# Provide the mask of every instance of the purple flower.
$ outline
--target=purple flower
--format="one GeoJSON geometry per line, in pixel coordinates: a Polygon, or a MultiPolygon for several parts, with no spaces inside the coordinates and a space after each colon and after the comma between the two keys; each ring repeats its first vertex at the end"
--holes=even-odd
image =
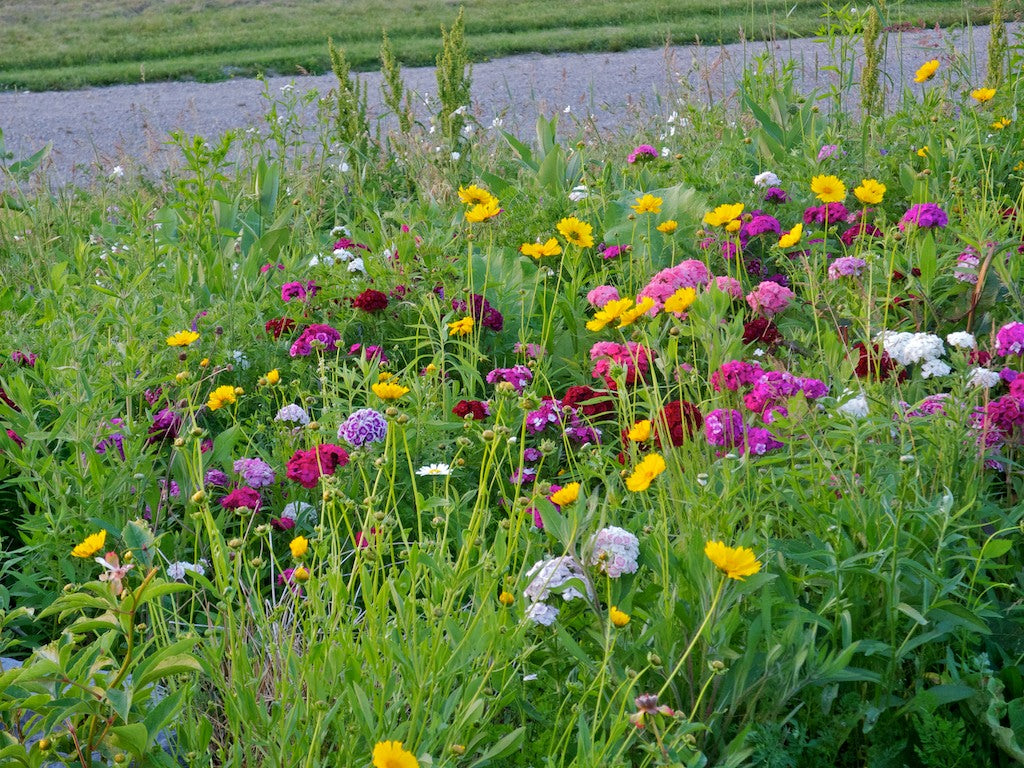
{"type": "Polygon", "coordinates": [[[599,250],[603,259],[608,260],[614,259],[620,256],[627,254],[631,251],[631,246],[627,244],[625,245],[604,245],[603,243],[599,250]]]}
{"type": "Polygon", "coordinates": [[[1016,322],[1011,322],[1001,327],[996,335],[996,353],[1001,356],[1016,355],[1024,355],[1024,323],[1016,322]]]}
{"type": "Polygon", "coordinates": [[[866,261],[858,257],[850,256],[845,256],[837,259],[828,267],[828,277],[832,280],[837,280],[843,277],[859,277],[866,266],[866,261]]]}
{"type": "Polygon", "coordinates": [[[828,224],[832,225],[839,222],[845,222],[848,216],[848,212],[845,206],[839,202],[834,202],[823,205],[810,207],[804,210],[803,218],[804,224],[825,224],[827,219],[828,224]]]}
{"type": "Polygon", "coordinates": [[[724,447],[731,447],[741,443],[744,429],[742,415],[738,410],[716,409],[708,414],[704,424],[705,434],[709,444],[724,447]]]}
{"type": "Polygon", "coordinates": [[[493,384],[501,382],[506,382],[511,383],[517,392],[521,393],[529,382],[532,381],[533,375],[529,368],[523,365],[517,365],[511,368],[497,368],[488,373],[486,377],[486,381],[493,384]]]}
{"type": "Polygon", "coordinates": [[[763,214],[753,215],[751,220],[743,224],[740,231],[740,236],[741,240],[746,240],[767,233],[772,233],[778,236],[781,234],[781,226],[777,219],[769,215],[763,214]]]}
{"type": "MultiPolygon", "coordinates": [[[[126,459],[123,447],[124,436],[121,432],[114,431],[105,437],[96,444],[95,449],[96,454],[105,455],[109,448],[116,448],[122,461],[126,459]]],[[[116,429],[124,427],[124,421],[120,418],[114,418],[109,421],[110,426],[116,429]]]]}
{"type": "Polygon", "coordinates": [[[225,509],[235,510],[244,507],[255,511],[259,508],[261,501],[259,493],[252,488],[243,486],[231,492],[220,501],[220,505],[225,509]]]}
{"type": "Polygon", "coordinates": [[[147,444],[152,445],[177,438],[182,422],[182,416],[170,409],[164,408],[156,413],[148,432],[147,444]]]}
{"type": "Polygon", "coordinates": [[[768,429],[757,427],[752,427],[747,430],[744,442],[743,451],[751,454],[762,455],[768,451],[777,449],[782,447],[784,444],[777,440],[768,429]]]}
{"type": "Polygon", "coordinates": [[[817,162],[821,163],[825,160],[833,156],[839,149],[837,145],[831,144],[826,144],[821,147],[817,156],[817,162]]]}
{"type": "Polygon", "coordinates": [[[338,437],[354,447],[360,447],[368,444],[385,441],[387,432],[387,423],[383,415],[374,409],[366,408],[355,411],[339,426],[338,437]]]}
{"type": "Polygon", "coordinates": [[[787,202],[789,198],[785,190],[778,187],[769,187],[766,191],[764,197],[765,202],[780,204],[787,202]]]}
{"type": "Polygon", "coordinates": [[[11,353],[11,360],[16,364],[34,368],[37,358],[37,356],[31,352],[25,352],[20,350],[16,350],[11,353]]]}
{"type": "Polygon", "coordinates": [[[210,468],[205,474],[204,481],[206,485],[220,487],[228,487],[230,483],[228,475],[221,470],[216,468],[210,468]]]}
{"type": "Polygon", "coordinates": [[[234,462],[233,467],[234,471],[242,476],[246,484],[254,488],[266,487],[273,484],[275,480],[274,470],[260,458],[242,458],[234,462]]]}
{"type": "Polygon", "coordinates": [[[972,247],[968,246],[965,251],[960,254],[957,259],[957,270],[953,272],[953,276],[956,280],[976,285],[978,278],[977,270],[980,264],[980,260],[978,252],[972,247]]]}
{"type": "Polygon", "coordinates": [[[291,357],[302,356],[307,356],[312,353],[314,344],[320,345],[328,351],[337,351],[337,343],[341,338],[341,334],[329,325],[323,324],[310,324],[301,334],[291,347],[290,352],[291,357]]]}
{"type": "Polygon", "coordinates": [[[469,312],[473,319],[483,327],[499,333],[503,327],[503,317],[500,311],[491,306],[484,296],[477,294],[472,294],[469,303],[460,299],[453,299],[451,303],[452,309],[459,313],[469,312]]]}
{"type": "Polygon", "coordinates": [[[913,224],[920,228],[944,228],[948,223],[948,216],[939,206],[933,203],[919,203],[911,206],[901,219],[898,227],[902,232],[907,224],[913,224]]]}
{"type": "Polygon", "coordinates": [[[636,147],[629,155],[627,159],[629,164],[634,164],[638,162],[646,161],[658,158],[658,152],[652,145],[643,144],[636,147]]]}
{"type": "Polygon", "coordinates": [[[601,285],[591,290],[587,295],[587,301],[594,307],[599,309],[604,307],[608,302],[619,300],[620,296],[616,288],[609,285],[601,285]]]}

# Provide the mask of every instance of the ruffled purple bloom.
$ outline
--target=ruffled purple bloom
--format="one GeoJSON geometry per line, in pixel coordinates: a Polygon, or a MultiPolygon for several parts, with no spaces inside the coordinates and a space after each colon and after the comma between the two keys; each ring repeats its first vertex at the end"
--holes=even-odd
{"type": "Polygon", "coordinates": [[[242,487],[233,491],[223,498],[220,502],[221,507],[225,509],[236,510],[244,507],[255,511],[259,508],[261,501],[259,493],[252,488],[246,487],[242,487]]]}
{"type": "Polygon", "coordinates": [[[477,294],[472,294],[469,303],[460,299],[453,299],[451,303],[452,309],[459,313],[469,313],[473,319],[483,327],[499,333],[503,328],[503,317],[500,311],[491,306],[484,296],[477,294]]]}
{"type": "Polygon", "coordinates": [[[341,334],[331,326],[324,324],[310,324],[301,334],[291,347],[290,352],[291,357],[307,356],[312,353],[314,344],[320,345],[327,351],[337,351],[337,343],[341,338],[341,334]]]}
{"type": "Polygon", "coordinates": [[[1001,327],[996,335],[996,353],[1001,356],[1016,355],[1024,355],[1024,323],[1016,322],[1011,322],[1001,327]]]}
{"type": "Polygon", "coordinates": [[[765,193],[764,198],[765,202],[780,204],[787,202],[789,199],[787,192],[781,188],[772,186],[768,188],[765,193]]]}
{"type": "Polygon", "coordinates": [[[705,419],[704,426],[706,438],[709,444],[724,447],[732,447],[742,442],[744,429],[742,415],[739,411],[728,409],[716,409],[709,413],[705,419]]]}
{"type": "Polygon", "coordinates": [[[627,159],[629,164],[634,164],[638,162],[651,160],[658,158],[658,152],[652,145],[643,144],[636,147],[629,155],[627,159]]]}
{"type": "Polygon", "coordinates": [[[809,225],[814,224],[824,225],[827,221],[830,226],[840,222],[846,222],[848,215],[848,211],[842,203],[838,202],[832,202],[824,205],[808,207],[804,212],[803,217],[804,223],[809,225]]]}
{"type": "Polygon", "coordinates": [[[234,462],[233,467],[234,471],[242,476],[246,484],[254,488],[266,487],[273,484],[275,480],[274,470],[260,458],[242,458],[234,462]]]}
{"type": "Polygon", "coordinates": [[[948,215],[935,203],[919,203],[911,206],[903,216],[898,226],[902,232],[907,224],[913,224],[920,228],[944,228],[948,223],[948,215]]]}
{"type": "Polygon", "coordinates": [[[209,468],[205,474],[204,481],[205,485],[220,487],[228,487],[230,484],[230,479],[226,473],[219,469],[215,468],[209,468]]]}
{"type": "Polygon", "coordinates": [[[498,368],[493,370],[487,374],[486,379],[487,383],[496,384],[494,383],[505,382],[511,383],[517,392],[521,393],[529,382],[532,381],[533,375],[530,369],[524,365],[517,365],[511,368],[498,368]]]}
{"type": "Polygon", "coordinates": [[[744,241],[763,234],[771,233],[777,236],[781,234],[781,226],[778,220],[770,215],[762,214],[757,214],[749,221],[743,224],[740,231],[740,238],[744,241]]]}
{"type": "Polygon", "coordinates": [[[175,439],[178,435],[182,422],[182,416],[169,408],[163,408],[155,414],[151,425],[148,430],[147,444],[151,445],[175,439]]]}
{"type": "MultiPolygon", "coordinates": [[[[110,448],[115,448],[123,462],[126,458],[123,446],[124,440],[124,436],[121,432],[114,431],[98,442],[95,447],[96,454],[104,455],[110,448]]],[[[123,419],[115,417],[109,423],[111,427],[115,429],[121,428],[125,425],[123,419]]]]}
{"type": "Polygon", "coordinates": [[[828,277],[832,280],[837,280],[843,277],[859,277],[866,266],[866,261],[858,257],[850,256],[845,256],[837,259],[828,267],[828,277]]]}
{"type": "Polygon", "coordinates": [[[383,415],[374,409],[366,408],[354,412],[339,426],[338,437],[354,447],[360,447],[368,444],[385,441],[387,432],[387,422],[383,415]]]}

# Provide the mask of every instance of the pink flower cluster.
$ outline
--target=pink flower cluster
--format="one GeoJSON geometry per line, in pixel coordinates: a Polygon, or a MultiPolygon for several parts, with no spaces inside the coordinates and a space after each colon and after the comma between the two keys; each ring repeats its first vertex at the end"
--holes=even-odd
{"type": "Polygon", "coordinates": [[[795,295],[790,289],[772,281],[763,281],[745,297],[749,306],[756,312],[770,317],[786,309],[795,295]]]}
{"type": "Polygon", "coordinates": [[[320,345],[327,351],[337,351],[337,343],[341,338],[341,334],[331,326],[324,324],[312,324],[306,327],[290,348],[291,357],[302,356],[307,356],[312,353],[314,344],[320,345]]]}
{"type": "Polygon", "coordinates": [[[1024,323],[1018,322],[1011,322],[1001,327],[996,335],[996,353],[1001,356],[1016,355],[1024,355],[1024,323]]]}
{"type": "Polygon", "coordinates": [[[654,352],[641,344],[634,342],[619,343],[602,341],[594,344],[590,351],[590,357],[595,363],[592,373],[593,378],[602,378],[608,387],[615,390],[616,385],[612,372],[613,365],[622,368],[625,372],[626,385],[634,385],[638,379],[644,380],[649,372],[650,364],[654,357],[654,352]]]}
{"type": "Polygon", "coordinates": [[[616,301],[620,299],[619,293],[614,286],[606,285],[602,285],[591,290],[587,295],[587,300],[590,305],[598,309],[602,308],[611,301],[616,301]]]}
{"type": "Polygon", "coordinates": [[[697,290],[709,283],[711,279],[711,275],[706,265],[698,260],[686,260],[675,266],[659,271],[640,292],[638,296],[638,301],[647,298],[653,299],[655,303],[649,314],[654,315],[663,308],[665,301],[681,288],[692,288],[697,290]]]}

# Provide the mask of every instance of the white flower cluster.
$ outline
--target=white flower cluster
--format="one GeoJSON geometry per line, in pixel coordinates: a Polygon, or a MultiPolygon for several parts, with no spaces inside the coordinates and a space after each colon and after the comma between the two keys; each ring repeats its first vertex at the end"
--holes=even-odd
{"type": "Polygon", "coordinates": [[[300,517],[308,517],[312,522],[316,522],[317,518],[317,509],[313,506],[305,502],[299,501],[288,503],[282,510],[280,517],[294,521],[298,521],[300,517]]]}
{"type": "Polygon", "coordinates": [[[306,425],[310,423],[310,418],[307,412],[300,406],[296,404],[290,404],[281,408],[277,413],[275,417],[275,421],[291,422],[306,425]]]}
{"type": "Polygon", "coordinates": [[[553,594],[560,594],[564,601],[587,597],[593,598],[593,591],[581,565],[570,554],[538,561],[527,573],[526,577],[531,581],[523,592],[530,603],[524,615],[536,623],[548,626],[554,621],[558,614],[558,608],[548,605],[544,602],[553,594]],[[588,592],[586,596],[574,586],[566,586],[571,580],[578,580],[588,592]]]}
{"type": "Polygon", "coordinates": [[[976,340],[973,334],[965,331],[953,332],[947,335],[946,342],[952,347],[965,350],[972,350],[976,348],[977,344],[976,340]]]}
{"type": "Polygon", "coordinates": [[[869,409],[866,396],[862,393],[848,400],[837,407],[837,412],[843,414],[856,418],[866,418],[869,413],[869,409]]]}
{"type": "Polygon", "coordinates": [[[973,387],[981,387],[985,389],[989,389],[997,385],[1002,381],[999,372],[982,367],[976,367],[968,374],[968,386],[973,387]]]}
{"type": "Polygon", "coordinates": [[[894,361],[902,365],[921,364],[921,374],[923,378],[939,377],[948,375],[952,369],[940,359],[946,352],[941,338],[933,334],[884,331],[874,339],[881,343],[884,350],[894,361]]]}
{"type": "Polygon", "coordinates": [[[774,173],[770,171],[766,171],[756,175],[753,180],[754,185],[760,188],[764,188],[772,186],[778,186],[780,183],[780,178],[774,173]]]}
{"type": "Polygon", "coordinates": [[[589,544],[592,553],[587,563],[596,567],[611,578],[618,578],[623,574],[636,572],[638,566],[637,561],[639,554],[639,540],[635,535],[621,528],[610,526],[600,530],[592,537],[589,544]]]}
{"type": "Polygon", "coordinates": [[[170,579],[177,581],[183,581],[187,572],[192,572],[201,576],[205,574],[205,569],[201,562],[195,564],[182,561],[169,564],[167,568],[167,574],[170,579]]]}

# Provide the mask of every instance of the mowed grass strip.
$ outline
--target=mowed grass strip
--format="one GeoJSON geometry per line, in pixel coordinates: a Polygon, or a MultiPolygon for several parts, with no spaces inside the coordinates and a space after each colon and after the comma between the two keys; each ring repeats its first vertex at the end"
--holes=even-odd
{"type": "MultiPolygon", "coordinates": [[[[386,28],[403,65],[431,65],[440,47],[439,26],[454,21],[458,4],[441,0],[350,1],[300,0],[64,0],[47,4],[32,0],[5,0],[0,3],[0,88],[57,89],[130,82],[181,79],[212,81],[237,75],[321,73],[328,70],[326,38],[332,36],[357,70],[377,68],[381,29],[386,28]]],[[[739,39],[811,35],[821,29],[824,4],[819,0],[693,0],[618,2],[607,0],[575,0],[553,3],[548,0],[479,0],[466,7],[467,38],[474,60],[526,52],[605,51],[699,41],[711,44],[739,39]]],[[[973,0],[908,0],[890,4],[888,23],[933,24],[986,21],[990,3],[973,0]]]]}

